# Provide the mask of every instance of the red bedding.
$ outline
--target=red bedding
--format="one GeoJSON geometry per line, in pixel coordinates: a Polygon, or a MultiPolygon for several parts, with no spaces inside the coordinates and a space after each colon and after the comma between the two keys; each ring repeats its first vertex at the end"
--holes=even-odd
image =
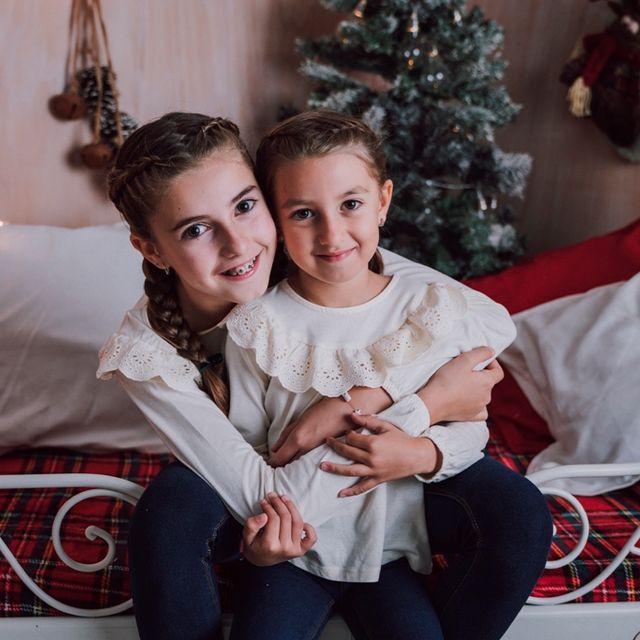
{"type": "MultiPolygon", "coordinates": [[[[91,524],[102,527],[114,536],[116,543],[116,557],[111,567],[96,573],[80,573],[69,568],[57,557],[50,538],[53,518],[66,499],[80,490],[45,489],[41,490],[0,491],[0,534],[27,572],[50,595],[70,605],[91,608],[111,607],[129,598],[126,543],[131,507],[125,503],[105,498],[96,498],[80,503],[65,518],[62,538],[67,554],[80,562],[96,562],[104,556],[106,545],[100,541],[90,542],[84,537],[84,529],[91,524]]],[[[615,555],[640,523],[640,484],[607,495],[580,499],[590,515],[592,529],[588,544],[580,559],[565,568],[546,572],[534,591],[537,596],[556,595],[585,583],[605,567],[608,559],[615,555]]],[[[125,478],[144,486],[170,461],[169,457],[128,452],[96,455],[57,450],[14,451],[0,458],[0,474],[67,473],[99,473],[125,478]]],[[[0,597],[3,616],[59,615],[57,611],[44,604],[25,587],[5,560],[0,557],[0,597]]],[[[640,558],[629,557],[606,582],[578,602],[640,601],[640,558]]],[[[571,549],[580,532],[580,522],[572,511],[555,499],[550,502],[558,532],[554,539],[553,554],[571,549]]],[[[495,434],[489,446],[489,453],[517,471],[524,472],[530,457],[509,453],[495,434]]]]}

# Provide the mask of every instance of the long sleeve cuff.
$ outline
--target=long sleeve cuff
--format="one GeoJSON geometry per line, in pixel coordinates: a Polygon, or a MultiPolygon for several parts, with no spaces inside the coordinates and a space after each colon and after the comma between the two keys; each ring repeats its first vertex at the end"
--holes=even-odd
{"type": "Polygon", "coordinates": [[[442,456],[442,465],[436,474],[427,476],[419,474],[415,476],[419,481],[431,483],[444,480],[463,471],[483,457],[483,451],[488,439],[488,430],[485,422],[462,422],[445,425],[435,425],[422,435],[431,439],[441,452],[442,456]]]}
{"type": "Polygon", "coordinates": [[[383,411],[376,415],[381,419],[390,422],[411,436],[418,436],[426,433],[430,424],[430,414],[424,402],[415,394],[411,394],[401,399],[383,411]]]}

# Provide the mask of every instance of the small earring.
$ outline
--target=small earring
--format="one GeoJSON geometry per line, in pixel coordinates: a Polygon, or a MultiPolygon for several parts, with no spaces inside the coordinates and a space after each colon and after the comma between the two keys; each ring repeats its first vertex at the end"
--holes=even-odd
{"type": "Polygon", "coordinates": [[[169,276],[171,272],[171,268],[168,266],[163,269],[163,270],[166,276],[169,276]]]}
{"type": "Polygon", "coordinates": [[[380,228],[384,226],[385,222],[383,219],[380,219],[378,223],[378,227],[380,227],[380,228]]]}

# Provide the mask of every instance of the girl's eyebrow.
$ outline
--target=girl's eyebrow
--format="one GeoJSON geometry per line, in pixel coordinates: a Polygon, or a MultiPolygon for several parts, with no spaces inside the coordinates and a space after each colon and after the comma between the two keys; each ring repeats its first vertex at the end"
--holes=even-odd
{"type": "MultiPolygon", "coordinates": [[[[182,227],[192,223],[206,218],[208,216],[204,215],[193,216],[181,220],[177,222],[174,226],[171,231],[176,231],[182,227]]],[[[256,189],[256,185],[249,185],[232,198],[229,204],[231,206],[235,204],[243,198],[249,193],[256,189]]]]}
{"type": "Polygon", "coordinates": [[[232,205],[239,201],[240,200],[246,195],[257,188],[256,185],[250,185],[246,187],[239,193],[233,198],[231,199],[230,204],[232,205]]]}
{"type": "MultiPolygon", "coordinates": [[[[357,185],[341,194],[338,195],[338,199],[346,198],[352,195],[363,193],[368,193],[369,191],[366,187],[357,185]]],[[[309,205],[311,201],[303,199],[295,198],[291,198],[284,202],[281,206],[283,209],[290,208],[294,206],[309,205]]]]}

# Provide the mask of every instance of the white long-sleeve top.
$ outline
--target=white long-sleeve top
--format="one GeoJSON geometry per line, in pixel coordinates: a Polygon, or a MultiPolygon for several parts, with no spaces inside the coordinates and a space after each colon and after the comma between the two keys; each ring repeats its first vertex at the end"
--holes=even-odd
{"type": "MultiPolygon", "coordinates": [[[[101,350],[98,377],[107,378],[115,374],[125,390],[147,418],[172,453],[214,487],[239,522],[260,511],[259,502],[270,490],[291,496],[306,521],[318,527],[352,499],[337,498],[338,491],[351,483],[348,478],[320,471],[319,464],[322,459],[347,462],[324,445],[282,468],[271,468],[198,386],[199,375],[195,366],[177,354],[175,348],[155,333],[148,322],[145,298],[127,313],[118,331],[112,335],[101,350]]],[[[485,440],[463,423],[457,425],[432,427],[428,433],[443,453],[443,465],[440,473],[433,477],[434,481],[453,475],[478,459],[485,440]]],[[[428,414],[419,399],[411,394],[379,416],[404,426],[408,432],[418,433],[428,422],[428,414]]],[[[462,286],[441,273],[382,250],[387,275],[397,273],[426,282],[445,282],[462,286]]],[[[481,294],[465,289],[476,307],[487,317],[492,316],[502,324],[508,316],[505,310],[481,294]]],[[[212,352],[219,351],[225,340],[224,328],[219,326],[205,333],[212,352]]]]}
{"type": "MultiPolygon", "coordinates": [[[[380,294],[363,304],[341,308],[324,307],[305,300],[284,280],[261,298],[233,309],[226,320],[228,335],[226,350],[231,397],[229,419],[256,450],[267,453],[284,428],[324,396],[338,397],[355,386],[384,387],[394,397],[413,393],[445,362],[471,348],[489,343],[498,353],[514,339],[513,325],[505,313],[501,323],[493,313],[487,315],[473,305],[478,296],[450,284],[426,284],[415,279],[395,275],[380,294]]],[[[423,490],[415,478],[405,478],[383,484],[365,496],[345,500],[344,507],[316,528],[318,543],[303,556],[291,561],[301,568],[334,581],[376,581],[381,565],[404,556],[415,571],[427,573],[431,566],[423,503],[423,490]]],[[[469,443],[475,448],[475,457],[467,455],[467,464],[479,458],[488,434],[485,423],[465,423],[469,443]]],[[[417,435],[430,433],[426,423],[417,435]]]]}

